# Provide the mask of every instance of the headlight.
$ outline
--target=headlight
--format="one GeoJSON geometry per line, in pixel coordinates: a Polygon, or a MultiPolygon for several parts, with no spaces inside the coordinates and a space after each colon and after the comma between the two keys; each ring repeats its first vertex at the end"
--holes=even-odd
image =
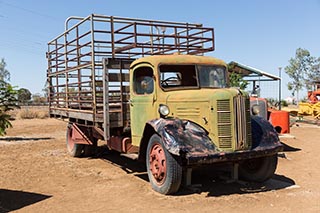
{"type": "Polygon", "coordinates": [[[165,116],[169,115],[170,111],[168,106],[166,105],[160,104],[159,108],[159,112],[161,116],[165,117],[165,116]]]}
{"type": "Polygon", "coordinates": [[[260,111],[260,109],[258,105],[254,105],[253,107],[252,105],[252,114],[255,115],[259,115],[260,111]]]}

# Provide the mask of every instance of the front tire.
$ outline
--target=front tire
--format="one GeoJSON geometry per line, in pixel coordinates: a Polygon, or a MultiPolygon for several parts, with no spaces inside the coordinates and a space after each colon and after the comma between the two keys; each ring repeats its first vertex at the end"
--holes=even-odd
{"type": "Polygon", "coordinates": [[[265,157],[246,160],[239,165],[239,174],[241,178],[248,181],[257,182],[263,182],[271,178],[275,172],[277,165],[278,160],[277,155],[274,155],[265,157]]]}
{"type": "Polygon", "coordinates": [[[167,150],[164,146],[161,138],[156,133],[150,138],[147,150],[146,159],[146,163],[149,180],[151,184],[153,190],[165,195],[169,194],[173,194],[179,190],[181,184],[182,174],[182,167],[177,161],[167,150]]]}

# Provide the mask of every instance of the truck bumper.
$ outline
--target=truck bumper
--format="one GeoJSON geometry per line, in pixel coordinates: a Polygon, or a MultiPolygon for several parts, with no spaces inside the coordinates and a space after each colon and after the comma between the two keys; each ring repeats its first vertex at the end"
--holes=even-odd
{"type": "Polygon", "coordinates": [[[242,151],[230,152],[220,152],[208,154],[204,154],[202,153],[189,155],[187,154],[185,158],[186,160],[186,164],[189,166],[195,165],[210,164],[228,162],[235,162],[250,159],[274,155],[283,150],[283,146],[280,144],[275,146],[267,147],[256,147],[255,149],[242,151]]]}

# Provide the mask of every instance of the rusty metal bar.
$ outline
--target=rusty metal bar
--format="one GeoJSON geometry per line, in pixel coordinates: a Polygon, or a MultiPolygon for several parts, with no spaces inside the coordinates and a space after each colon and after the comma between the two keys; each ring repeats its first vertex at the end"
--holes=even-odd
{"type": "Polygon", "coordinates": [[[108,70],[107,66],[108,62],[108,59],[104,58],[103,61],[103,113],[103,122],[104,136],[104,140],[106,141],[110,139],[110,128],[109,111],[109,90],[108,81],[109,83],[108,74],[108,70]]]}
{"type": "MultiPolygon", "coordinates": [[[[96,112],[97,105],[96,98],[96,86],[95,69],[95,45],[94,40],[95,36],[94,27],[94,22],[93,18],[94,16],[92,13],[91,18],[91,51],[92,65],[91,63],[92,68],[91,66],[92,84],[92,88],[93,104],[93,114],[97,113],[96,112]]],[[[94,123],[96,121],[94,120],[93,120],[94,123]]],[[[93,118],[95,119],[95,117],[93,118]]]]}

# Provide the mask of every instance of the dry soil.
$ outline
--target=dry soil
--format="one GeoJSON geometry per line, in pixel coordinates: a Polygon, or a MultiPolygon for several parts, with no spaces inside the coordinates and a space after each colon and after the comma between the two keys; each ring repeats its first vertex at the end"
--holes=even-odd
{"type": "Polygon", "coordinates": [[[285,146],[285,151],[279,154],[278,168],[272,179],[262,184],[230,182],[223,178],[227,173],[212,170],[212,168],[204,168],[193,172],[192,180],[193,188],[183,187],[177,195],[169,196],[160,195],[152,190],[149,184],[144,166],[139,163],[120,156],[116,153],[106,150],[102,143],[97,155],[92,158],[73,158],[68,155],[65,148],[65,137],[66,123],[55,119],[33,120],[15,120],[6,137],[0,138],[0,212],[7,212],[11,211],[20,212],[320,212],[320,131],[319,127],[305,124],[295,125],[291,128],[291,135],[296,138],[280,138],[285,146]]]}

